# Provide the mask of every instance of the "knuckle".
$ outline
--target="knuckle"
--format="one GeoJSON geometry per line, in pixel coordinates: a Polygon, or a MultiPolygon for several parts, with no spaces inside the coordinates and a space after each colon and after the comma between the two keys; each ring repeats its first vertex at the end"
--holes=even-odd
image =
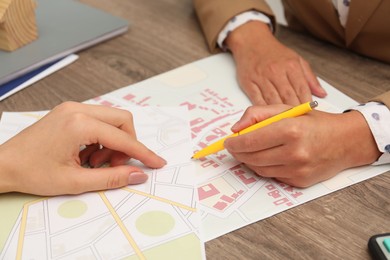
{"type": "Polygon", "coordinates": [[[285,101],[289,99],[291,97],[296,96],[296,93],[295,92],[291,87],[287,86],[279,89],[279,94],[281,97],[283,101],[285,101]]]}
{"type": "Polygon", "coordinates": [[[83,125],[83,121],[84,122],[87,120],[88,116],[80,112],[72,112],[74,113],[70,113],[66,119],[66,122],[65,127],[67,127],[71,129],[74,129],[74,127],[78,127],[77,128],[82,125],[83,125]]]}
{"type": "Polygon", "coordinates": [[[264,71],[264,73],[272,75],[277,75],[279,74],[280,66],[279,67],[278,63],[273,62],[273,63],[268,64],[267,68],[264,71]]]}
{"type": "Polygon", "coordinates": [[[74,111],[76,106],[77,106],[77,102],[71,101],[66,101],[56,106],[53,110],[57,111],[61,113],[69,112],[74,111]]]}
{"type": "Polygon", "coordinates": [[[269,104],[276,103],[272,101],[279,99],[277,98],[279,98],[279,93],[274,91],[268,91],[263,94],[264,98],[265,101],[269,104]]]}
{"type": "Polygon", "coordinates": [[[298,69],[300,65],[299,66],[299,61],[295,59],[290,59],[286,61],[286,65],[288,69],[289,67],[289,69],[294,71],[298,69]]]}
{"type": "Polygon", "coordinates": [[[253,114],[257,111],[256,110],[255,106],[251,106],[249,107],[245,110],[244,115],[246,115],[249,114],[247,115],[253,114]]]}
{"type": "Polygon", "coordinates": [[[288,119],[284,119],[287,125],[284,129],[285,129],[284,135],[290,140],[294,142],[295,142],[301,138],[302,136],[302,131],[301,127],[293,122],[293,119],[292,119],[286,118],[288,119]]]}
{"type": "Polygon", "coordinates": [[[302,148],[297,148],[299,149],[295,149],[295,150],[291,155],[291,159],[297,164],[299,164],[303,166],[310,162],[310,155],[309,153],[306,149],[302,148]]]}
{"type": "Polygon", "coordinates": [[[128,120],[132,122],[133,120],[133,114],[129,111],[125,110],[121,110],[124,112],[124,117],[128,120]]]}

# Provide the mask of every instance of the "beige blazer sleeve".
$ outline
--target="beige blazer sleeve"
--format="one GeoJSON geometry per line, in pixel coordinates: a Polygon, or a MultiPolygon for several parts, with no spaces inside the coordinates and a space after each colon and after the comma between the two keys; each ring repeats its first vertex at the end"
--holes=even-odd
{"type": "Polygon", "coordinates": [[[375,101],[383,103],[390,109],[390,91],[388,91],[378,96],[373,98],[372,101],[375,101]]]}
{"type": "Polygon", "coordinates": [[[271,10],[264,0],[194,0],[193,3],[200,23],[203,31],[205,35],[209,48],[212,52],[216,52],[218,50],[217,45],[217,39],[218,35],[230,19],[239,14],[246,11],[255,10],[263,13],[269,16],[274,24],[275,20],[274,16],[271,10]]]}

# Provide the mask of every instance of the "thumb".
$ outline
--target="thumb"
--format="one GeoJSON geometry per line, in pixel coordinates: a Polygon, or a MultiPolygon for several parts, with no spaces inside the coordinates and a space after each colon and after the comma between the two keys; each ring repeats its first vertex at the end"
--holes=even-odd
{"type": "Polygon", "coordinates": [[[90,169],[86,168],[82,168],[77,172],[75,177],[77,185],[75,193],[81,193],[89,191],[102,190],[113,189],[122,187],[126,186],[130,184],[137,184],[144,183],[148,179],[148,175],[138,168],[133,166],[125,165],[120,166],[103,168],[96,168],[90,169]]]}

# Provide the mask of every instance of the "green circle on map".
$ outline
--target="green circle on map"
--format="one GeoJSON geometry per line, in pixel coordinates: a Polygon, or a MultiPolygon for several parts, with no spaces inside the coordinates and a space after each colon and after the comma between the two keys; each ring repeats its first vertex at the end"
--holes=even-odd
{"type": "Polygon", "coordinates": [[[87,208],[88,208],[86,203],[80,200],[72,200],[63,203],[59,206],[58,211],[57,211],[59,215],[65,218],[77,218],[83,215],[87,210],[87,208]]]}
{"type": "Polygon", "coordinates": [[[169,214],[165,212],[161,211],[150,211],[145,213],[138,217],[136,221],[136,227],[138,231],[146,235],[151,236],[161,236],[166,234],[174,228],[175,222],[174,218],[169,214]]]}

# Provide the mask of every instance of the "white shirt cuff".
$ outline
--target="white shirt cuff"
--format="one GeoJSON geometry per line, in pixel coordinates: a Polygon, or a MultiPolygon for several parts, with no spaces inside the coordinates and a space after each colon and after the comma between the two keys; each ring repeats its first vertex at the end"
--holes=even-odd
{"type": "Polygon", "coordinates": [[[377,102],[370,102],[353,108],[351,109],[359,111],[363,115],[366,120],[373,135],[379,151],[383,153],[381,157],[377,161],[372,164],[377,165],[383,164],[390,163],[390,111],[388,107],[381,103],[377,102]]]}
{"type": "Polygon", "coordinates": [[[226,46],[224,43],[225,40],[229,34],[231,32],[240,26],[250,21],[260,21],[265,23],[269,25],[271,30],[273,31],[271,20],[269,17],[262,13],[257,11],[249,11],[242,13],[232,18],[225,26],[219,34],[217,39],[217,43],[220,48],[225,51],[227,50],[226,46]]]}

